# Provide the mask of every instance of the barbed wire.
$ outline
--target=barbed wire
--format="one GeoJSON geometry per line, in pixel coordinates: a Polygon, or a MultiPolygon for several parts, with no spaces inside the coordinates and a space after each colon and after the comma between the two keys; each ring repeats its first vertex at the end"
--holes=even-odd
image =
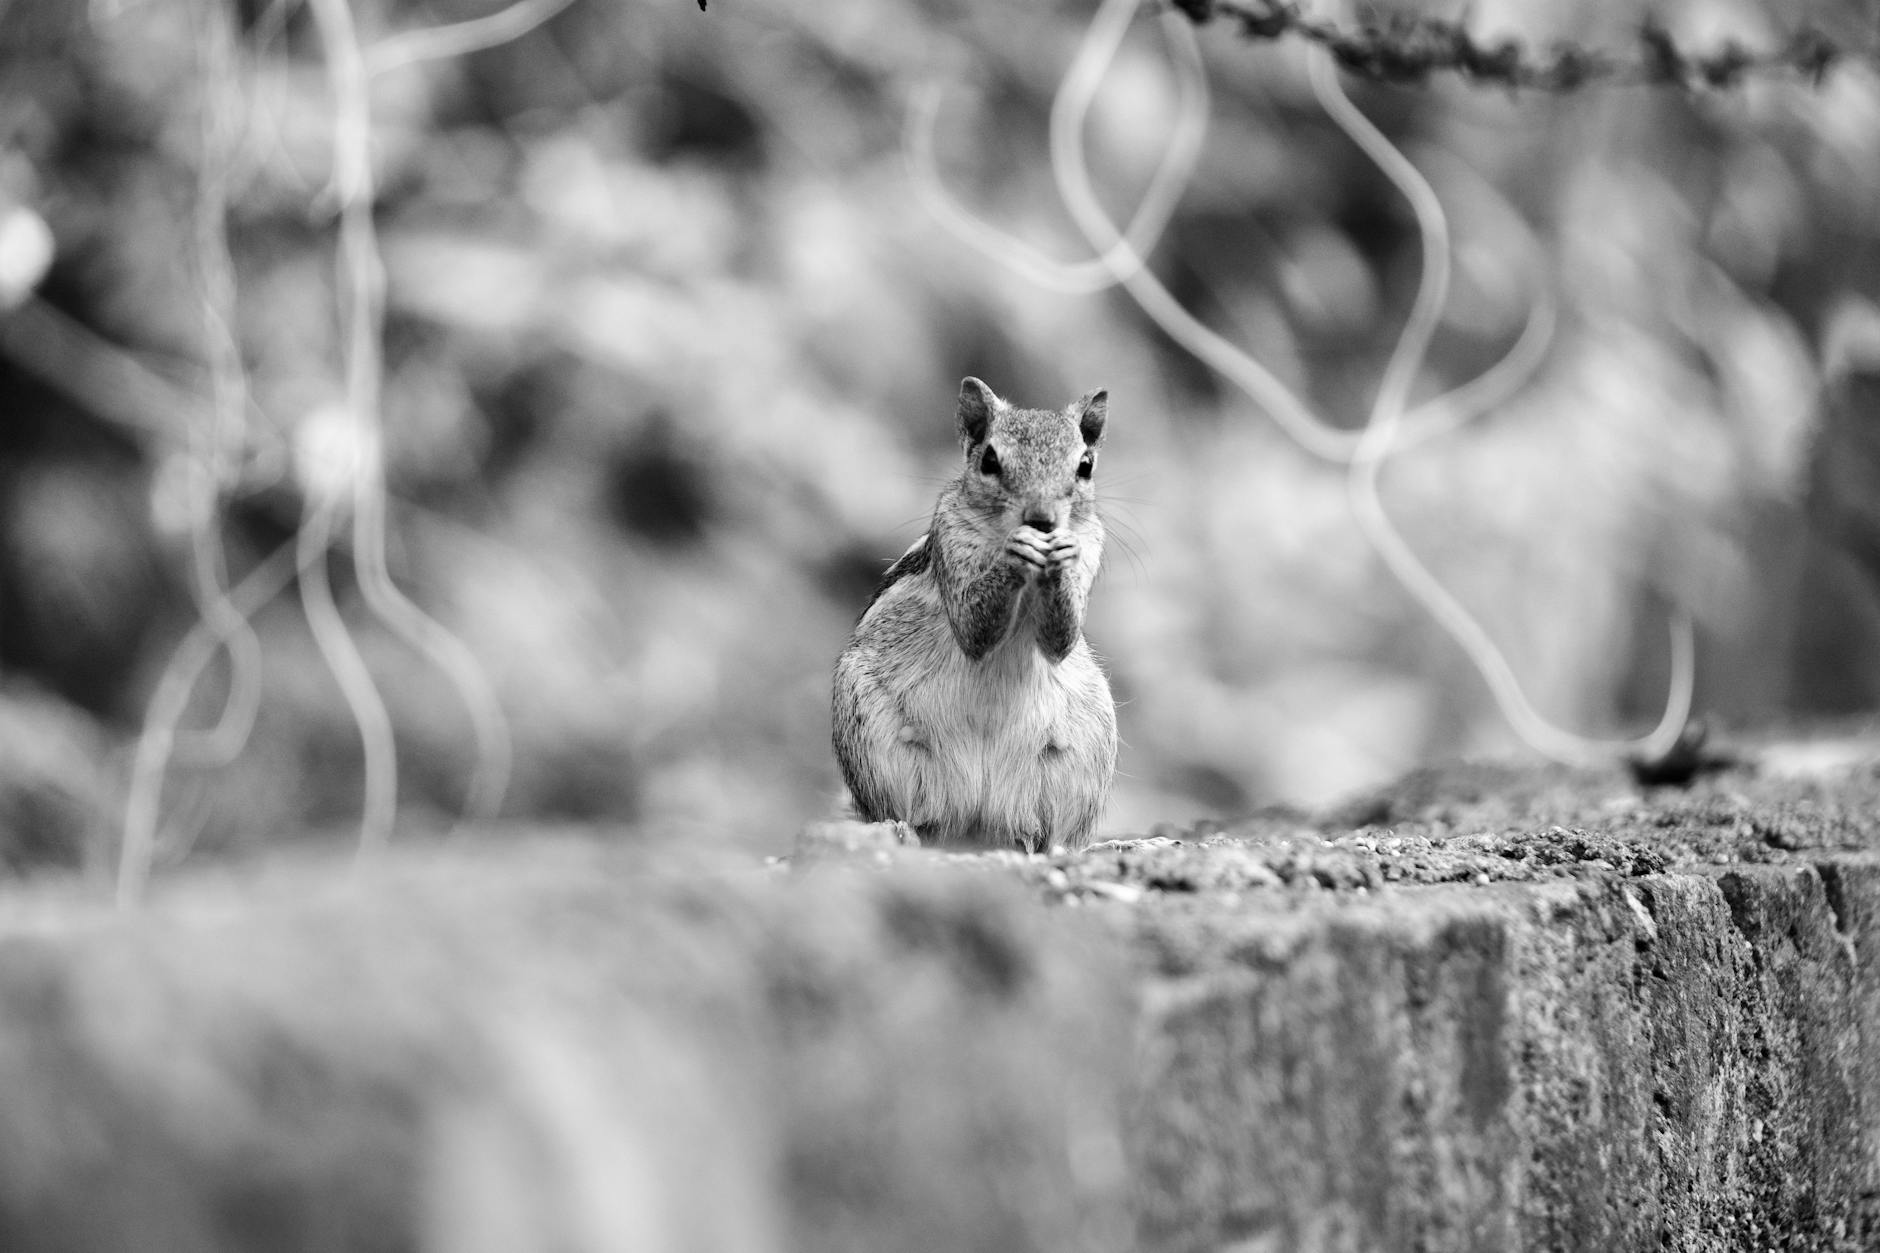
{"type": "Polygon", "coordinates": [[[1380,82],[1419,84],[1437,73],[1453,72],[1469,80],[1512,88],[1562,92],[1596,84],[1644,84],[1727,89],[1751,77],[1793,74],[1819,86],[1835,65],[1850,60],[1880,61],[1880,48],[1847,46],[1816,26],[1804,25],[1778,47],[1758,50],[1728,39],[1714,49],[1696,54],[1680,48],[1666,29],[1649,17],[1639,26],[1633,46],[1619,49],[1593,49],[1562,42],[1537,50],[1511,35],[1484,39],[1456,20],[1401,13],[1349,27],[1305,14],[1294,0],[1168,0],[1169,4],[1199,26],[1218,17],[1234,24],[1245,38],[1265,40],[1298,37],[1326,48],[1347,71],[1380,82]]]}

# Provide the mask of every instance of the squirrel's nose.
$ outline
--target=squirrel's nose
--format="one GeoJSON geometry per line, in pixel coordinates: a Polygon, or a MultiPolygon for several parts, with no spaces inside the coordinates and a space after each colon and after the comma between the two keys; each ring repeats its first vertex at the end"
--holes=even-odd
{"type": "Polygon", "coordinates": [[[1042,533],[1050,533],[1055,529],[1056,523],[1054,518],[1048,514],[1038,513],[1027,517],[1024,524],[1042,533]]]}

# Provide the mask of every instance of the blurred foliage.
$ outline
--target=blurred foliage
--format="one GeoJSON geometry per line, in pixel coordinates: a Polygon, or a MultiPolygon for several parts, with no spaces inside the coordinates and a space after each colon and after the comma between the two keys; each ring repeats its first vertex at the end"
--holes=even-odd
{"type": "MultiPolygon", "coordinates": [[[[1113,670],[1127,745],[1109,829],[1331,797],[1433,757],[1509,749],[1510,740],[1460,653],[1387,579],[1348,516],[1341,474],[1310,460],[1115,293],[1046,294],[956,242],[922,207],[904,165],[900,124],[915,87],[947,83],[937,149],[948,186],[985,218],[1067,260],[1084,254],[1053,193],[1043,122],[1089,7],[862,0],[578,3],[500,48],[389,69],[371,83],[379,227],[389,283],[384,410],[394,578],[481,657],[511,716],[519,756],[506,814],[652,825],[769,847],[836,797],[826,712],[829,668],[881,567],[913,539],[952,460],[951,401],[963,373],[1033,405],[1107,385],[1116,417],[1101,490],[1117,537],[1088,631],[1113,670]]],[[[1665,684],[1665,608],[1686,603],[1700,618],[1698,706],[1737,724],[1869,710],[1880,696],[1880,305],[1880,80],[1871,61],[1843,60],[1823,78],[1760,76],[1722,92],[1607,88],[1570,95],[1508,94],[1446,81],[1359,90],[1357,100],[1433,179],[1456,234],[1454,293],[1419,395],[1467,380],[1513,342],[1542,279],[1561,301],[1563,326],[1535,382],[1502,410],[1392,464],[1385,500],[1417,548],[1503,644],[1538,705],[1563,724],[1600,732],[1654,717],[1665,684]]],[[[6,272],[32,258],[0,238],[0,735],[37,745],[0,766],[0,857],[51,838],[65,857],[117,821],[121,777],[157,675],[198,612],[187,591],[193,424],[207,423],[217,315],[233,328],[250,389],[239,455],[218,515],[235,577],[291,538],[302,508],[291,456],[299,426],[343,397],[328,92],[317,33],[304,6],[255,0],[16,0],[0,7],[0,206],[50,226],[50,266],[30,296],[6,272]],[[214,238],[232,263],[234,308],[214,309],[214,238]]],[[[1208,151],[1153,265],[1186,304],[1344,425],[1359,422],[1416,284],[1416,231],[1407,209],[1310,100],[1297,47],[1244,43],[1222,28],[1203,33],[1216,98],[1208,151]]],[[[259,721],[231,765],[171,771],[165,847],[230,848],[356,819],[359,738],[289,591],[256,615],[266,661],[259,721]]],[[[460,805],[473,752],[457,693],[357,606],[336,558],[340,601],[397,722],[404,821],[442,825],[460,805]]],[[[1105,85],[1088,138],[1113,214],[1125,217],[1160,156],[1176,107],[1161,45],[1144,20],[1105,85]]],[[[1805,22],[1833,31],[1857,9],[1685,0],[1652,11],[1684,48],[1788,46],[1805,22]]],[[[1478,4],[1481,37],[1633,47],[1641,14],[1628,4],[1478,4]]],[[[360,0],[365,40],[492,11],[487,0],[360,0]]],[[[227,685],[218,666],[190,709],[193,726],[214,721],[227,685]]]]}

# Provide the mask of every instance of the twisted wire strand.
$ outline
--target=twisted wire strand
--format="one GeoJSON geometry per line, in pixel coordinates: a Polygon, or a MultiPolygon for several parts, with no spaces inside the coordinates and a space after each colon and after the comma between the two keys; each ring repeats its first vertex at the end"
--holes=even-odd
{"type": "Polygon", "coordinates": [[[1772,48],[1753,49],[1732,38],[1701,54],[1687,51],[1650,15],[1639,24],[1630,47],[1593,49],[1558,40],[1542,51],[1531,49],[1517,37],[1480,38],[1463,21],[1397,10],[1383,20],[1366,20],[1354,26],[1308,15],[1296,0],[1170,0],[1171,7],[1199,25],[1219,17],[1234,24],[1245,38],[1268,41],[1294,37],[1325,49],[1347,71],[1376,81],[1419,84],[1440,73],[1452,73],[1470,82],[1522,90],[1568,92],[1597,85],[1663,85],[1694,89],[1729,89],[1757,77],[1794,77],[1819,85],[1834,67],[1849,60],[1880,61],[1880,43],[1856,44],[1837,38],[1813,23],[1803,23],[1772,48]]]}

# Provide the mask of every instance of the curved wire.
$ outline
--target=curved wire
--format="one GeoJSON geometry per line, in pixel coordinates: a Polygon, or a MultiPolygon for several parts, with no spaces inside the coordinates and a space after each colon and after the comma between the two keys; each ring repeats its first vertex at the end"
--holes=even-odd
{"type": "Polygon", "coordinates": [[[1610,740],[1587,737],[1556,726],[1534,710],[1504,654],[1473,615],[1433,575],[1403,539],[1383,508],[1377,484],[1403,417],[1409,388],[1426,352],[1446,298],[1449,267],[1449,233],[1442,204],[1421,174],[1345,95],[1329,53],[1310,52],[1309,73],[1315,95],[1337,125],[1360,146],[1412,206],[1422,240],[1422,272],[1411,314],[1390,360],[1348,474],[1348,499],[1365,535],[1396,578],[1462,648],[1489,685],[1496,704],[1515,732],[1536,751],[1567,764],[1586,765],[1627,753],[1660,758],[1672,748],[1688,723],[1694,678],[1694,629],[1689,613],[1680,607],[1671,617],[1672,674],[1665,709],[1655,729],[1642,738],[1610,740]]]}
{"type": "Polygon", "coordinates": [[[1543,252],[1525,218],[1512,207],[1502,193],[1465,162],[1444,157],[1455,173],[1471,178],[1495,215],[1519,235],[1522,255],[1527,259],[1532,291],[1521,333],[1500,359],[1474,377],[1410,408],[1392,446],[1398,453],[1450,432],[1505,404],[1531,380],[1549,353],[1558,324],[1558,303],[1555,285],[1548,280],[1543,252]]]}
{"type": "Polygon", "coordinates": [[[417,62],[461,56],[515,40],[568,8],[573,0],[517,0],[512,5],[485,16],[447,24],[400,32],[377,42],[364,51],[366,73],[375,75],[417,62]]]}
{"type": "MultiPolygon", "coordinates": [[[[397,774],[395,738],[389,712],[368,668],[334,601],[327,565],[340,499],[321,499],[311,493],[295,540],[301,606],[317,647],[339,687],[361,738],[364,771],[362,804],[357,851],[361,860],[378,853],[389,843],[395,821],[397,774]]],[[[344,0],[312,0],[317,4],[344,0]]]]}
{"type": "MultiPolygon", "coordinates": [[[[1143,266],[1143,258],[1155,248],[1187,186],[1205,140],[1209,108],[1207,81],[1192,23],[1171,13],[1162,22],[1177,70],[1180,106],[1174,131],[1140,203],[1121,239],[1099,256],[1078,262],[1060,262],[965,211],[949,194],[940,175],[934,135],[944,87],[934,82],[915,89],[905,122],[904,143],[916,192],[930,212],[954,235],[1038,286],[1068,294],[1091,294],[1116,284],[1118,272],[1143,266]]],[[[1138,6],[1137,0],[1104,0],[1076,56],[1080,62],[1092,46],[1121,38],[1138,6]]]]}
{"type": "Polygon", "coordinates": [[[203,499],[191,502],[192,591],[200,614],[213,623],[229,658],[229,685],[222,713],[213,729],[184,739],[178,750],[193,759],[226,765],[245,744],[259,709],[261,644],[246,619],[228,600],[226,560],[219,530],[221,495],[238,474],[249,400],[247,380],[233,328],[237,301],[234,265],[226,235],[230,176],[239,120],[214,93],[235,80],[233,32],[212,13],[202,34],[205,88],[201,126],[202,160],[195,217],[196,257],[204,287],[203,312],[213,404],[211,424],[190,424],[192,472],[182,487],[203,499]]]}
{"type": "MultiPolygon", "coordinates": [[[[200,674],[225,645],[225,621],[203,617],[196,622],[172,654],[150,702],[143,731],[136,745],[117,870],[116,900],[123,907],[141,899],[154,858],[163,784],[178,727],[200,674]]],[[[295,545],[291,542],[281,546],[228,592],[228,602],[244,624],[266,603],[286,587],[296,568],[295,545]]]]}
{"type": "MultiPolygon", "coordinates": [[[[349,296],[346,367],[348,406],[377,448],[381,447],[379,398],[381,389],[385,274],[372,214],[375,191],[372,174],[368,66],[343,0],[312,0],[322,31],[335,100],[334,186],[340,205],[340,266],[349,296]]],[[[432,661],[451,681],[470,712],[479,758],[466,791],[465,819],[486,819],[499,810],[514,758],[508,723],[491,684],[470,649],[408,598],[393,582],[386,563],[386,494],[382,457],[365,457],[353,479],[352,508],[354,561],[361,593],[369,608],[410,646],[432,661]]],[[[514,37],[555,12],[553,5],[540,5],[522,15],[533,20],[494,31],[483,27],[477,38],[514,37]]],[[[362,827],[361,848],[377,839],[362,827]]],[[[481,46],[452,44],[441,38],[436,48],[481,46]]]]}
{"type": "Polygon", "coordinates": [[[1143,258],[1118,231],[1096,197],[1083,150],[1083,130],[1091,106],[1118,49],[1127,25],[1127,11],[1134,8],[1127,0],[1106,0],[1055,98],[1050,119],[1050,158],[1058,189],[1075,223],[1109,268],[1113,281],[1123,286],[1147,315],[1188,352],[1239,386],[1303,448],[1328,460],[1343,460],[1356,442],[1355,433],[1337,430],[1320,421],[1276,375],[1193,317],[1144,264],[1143,258]]]}

